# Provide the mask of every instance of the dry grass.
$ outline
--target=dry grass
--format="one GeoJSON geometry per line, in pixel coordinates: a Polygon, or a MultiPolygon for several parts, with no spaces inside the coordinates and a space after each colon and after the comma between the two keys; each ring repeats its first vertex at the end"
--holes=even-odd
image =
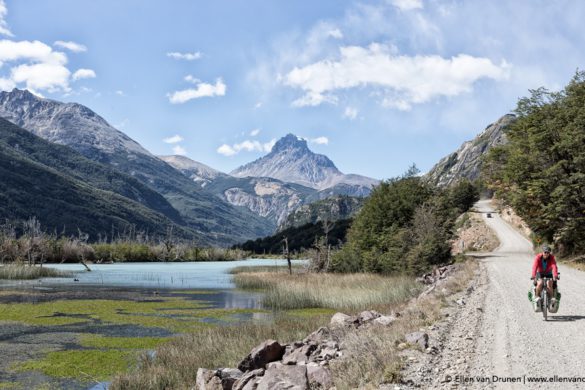
{"type": "Polygon", "coordinates": [[[430,294],[398,309],[402,315],[389,327],[374,327],[363,329],[345,329],[339,330],[345,353],[343,358],[335,361],[330,365],[337,390],[342,390],[356,388],[376,388],[379,383],[399,382],[401,374],[402,362],[397,346],[401,343],[405,342],[404,335],[419,330],[436,322],[440,317],[440,312],[445,297],[465,289],[475,274],[477,267],[477,263],[471,260],[461,264],[459,271],[440,288],[446,288],[444,293],[430,294]]]}
{"type": "Polygon", "coordinates": [[[260,273],[245,273],[234,275],[234,281],[237,287],[245,289],[259,289],[265,291],[264,305],[275,310],[284,310],[308,308],[330,308],[338,310],[345,310],[350,312],[372,308],[398,304],[418,294],[421,288],[412,278],[404,277],[387,277],[371,274],[331,274],[299,273],[295,274],[259,272],[260,273]]]}
{"type": "Polygon", "coordinates": [[[228,367],[236,367],[241,360],[249,353],[251,349],[265,340],[271,338],[283,343],[303,339],[308,334],[329,322],[329,315],[313,316],[300,318],[296,318],[286,315],[280,315],[271,323],[246,323],[235,326],[222,326],[180,336],[172,341],[157,348],[156,359],[152,359],[147,356],[143,356],[138,370],[130,374],[119,375],[113,380],[110,390],[189,389],[194,387],[198,368],[203,367],[211,368],[228,367]]]}
{"type": "MultiPolygon", "coordinates": [[[[255,273],[263,272],[266,273],[289,273],[288,266],[286,265],[275,265],[273,266],[240,266],[232,268],[229,272],[230,274],[255,273]]],[[[292,264],[292,269],[293,273],[300,273],[304,272],[306,268],[305,265],[299,264],[292,264]]]]}
{"type": "Polygon", "coordinates": [[[29,266],[24,264],[15,263],[11,264],[0,265],[0,279],[15,280],[32,279],[36,279],[44,277],[59,277],[68,276],[69,273],[45,267],[33,266],[29,266]]]}
{"type": "MultiPolygon", "coordinates": [[[[252,274],[237,274],[237,278],[243,276],[240,282],[250,288],[262,286],[268,290],[282,290],[284,294],[271,296],[284,300],[293,306],[311,303],[312,307],[337,307],[348,313],[371,308],[384,312],[399,311],[402,315],[391,326],[336,330],[344,350],[344,357],[332,362],[331,369],[337,389],[366,388],[377,388],[378,384],[399,381],[402,362],[397,346],[404,341],[404,335],[438,321],[445,296],[460,291],[466,287],[476,271],[477,263],[472,260],[459,265],[460,269],[448,282],[441,286],[446,291],[415,300],[411,298],[421,289],[409,278],[391,278],[365,274],[346,275],[332,274],[295,274],[291,277],[283,272],[252,274]],[[304,295],[307,290],[315,290],[313,295],[304,295]],[[297,296],[289,300],[287,294],[297,296]]],[[[284,312],[277,314],[274,322],[250,323],[207,329],[184,335],[158,347],[155,360],[144,356],[138,369],[133,373],[116,376],[111,384],[110,390],[189,389],[194,386],[197,369],[201,367],[211,368],[234,367],[245,357],[254,346],[269,338],[285,343],[303,339],[308,334],[329,322],[331,315],[300,315],[303,310],[297,310],[294,317],[284,312]]],[[[304,310],[309,314],[316,311],[304,310]]]]}

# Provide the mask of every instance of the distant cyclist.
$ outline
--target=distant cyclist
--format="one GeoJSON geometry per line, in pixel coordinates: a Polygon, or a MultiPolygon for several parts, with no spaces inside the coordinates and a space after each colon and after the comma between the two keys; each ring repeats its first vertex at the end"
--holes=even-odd
{"type": "Polygon", "coordinates": [[[553,289],[554,285],[552,281],[556,282],[558,278],[558,271],[555,256],[551,254],[551,249],[548,245],[544,245],[542,253],[536,255],[532,268],[532,275],[531,279],[535,280],[536,288],[536,298],[535,303],[538,308],[540,296],[543,286],[543,278],[547,277],[553,279],[549,280],[546,287],[551,298],[551,304],[555,303],[556,299],[553,294],[553,289]]]}

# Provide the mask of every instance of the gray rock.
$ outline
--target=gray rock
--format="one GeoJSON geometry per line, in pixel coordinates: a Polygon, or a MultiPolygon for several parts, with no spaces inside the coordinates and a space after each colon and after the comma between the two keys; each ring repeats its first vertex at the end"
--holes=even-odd
{"type": "Polygon", "coordinates": [[[197,372],[196,379],[196,390],[223,390],[222,382],[220,378],[216,375],[218,371],[201,368],[199,368],[197,372]]]}
{"type": "Polygon", "coordinates": [[[312,361],[320,362],[323,361],[328,361],[337,357],[338,351],[336,348],[328,347],[330,346],[324,346],[323,344],[311,358],[312,361]]]}
{"type": "Polygon", "coordinates": [[[276,340],[266,340],[258,346],[254,348],[246,358],[238,365],[238,369],[244,372],[260,368],[265,368],[267,363],[275,361],[281,360],[285,351],[285,347],[281,346],[276,340]]]}
{"type": "Polygon", "coordinates": [[[378,325],[387,326],[391,325],[392,323],[396,321],[397,318],[393,316],[387,316],[383,315],[373,320],[373,323],[378,325]]]}
{"type": "Polygon", "coordinates": [[[266,370],[263,369],[257,369],[245,373],[239,379],[235,381],[233,385],[232,390],[250,390],[254,389],[259,379],[258,378],[263,376],[266,370]]]}
{"type": "Polygon", "coordinates": [[[342,327],[354,324],[357,320],[356,318],[350,316],[343,313],[337,312],[339,313],[334,314],[332,318],[331,317],[330,326],[333,327],[342,327]]]}
{"type": "Polygon", "coordinates": [[[427,333],[421,332],[414,332],[409,334],[408,333],[405,337],[405,338],[408,343],[418,345],[425,351],[428,346],[428,340],[429,338],[427,333]]]}
{"type": "Polygon", "coordinates": [[[324,389],[332,388],[333,384],[330,371],[325,367],[320,366],[311,364],[307,366],[307,377],[310,385],[312,389],[317,385],[324,389]]]}
{"type": "Polygon", "coordinates": [[[331,338],[331,331],[326,327],[321,327],[316,331],[312,333],[303,340],[303,343],[307,344],[310,343],[314,343],[318,344],[328,340],[331,338]]]}
{"type": "Polygon", "coordinates": [[[482,158],[492,147],[501,145],[507,143],[507,139],[505,133],[505,128],[515,121],[515,115],[506,114],[494,123],[488,126],[484,131],[471,141],[466,142],[454,153],[440,160],[425,176],[428,182],[440,187],[446,187],[455,182],[461,179],[466,178],[473,181],[479,177],[482,165],[482,158]]]}
{"type": "Polygon", "coordinates": [[[371,310],[367,310],[362,312],[358,315],[358,318],[360,323],[364,323],[372,321],[377,318],[381,317],[381,314],[375,311],[371,310]]]}
{"type": "Polygon", "coordinates": [[[307,375],[307,367],[303,365],[284,365],[281,367],[277,367],[266,370],[265,374],[258,382],[257,390],[277,390],[281,389],[294,390],[308,390],[309,386],[307,375]]]}
{"type": "Polygon", "coordinates": [[[217,370],[217,375],[221,379],[221,383],[224,390],[231,390],[234,384],[237,380],[243,376],[243,372],[238,369],[232,368],[225,368],[217,370]]]}
{"type": "Polygon", "coordinates": [[[284,356],[282,360],[283,364],[294,364],[305,363],[309,361],[309,357],[317,348],[317,344],[312,343],[310,344],[306,344],[298,348],[293,350],[289,353],[284,356]]]}

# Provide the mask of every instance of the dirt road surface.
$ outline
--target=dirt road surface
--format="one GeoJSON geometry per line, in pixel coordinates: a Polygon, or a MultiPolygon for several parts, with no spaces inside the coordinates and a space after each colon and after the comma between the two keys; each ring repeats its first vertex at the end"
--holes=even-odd
{"type": "Polygon", "coordinates": [[[502,245],[493,252],[478,256],[481,263],[480,272],[476,280],[452,311],[452,315],[430,330],[431,339],[440,352],[433,356],[421,356],[418,366],[414,363],[407,377],[415,382],[413,387],[450,389],[454,388],[535,389],[585,389],[585,272],[560,265],[561,279],[558,286],[562,296],[558,313],[549,315],[548,321],[544,321],[542,313],[535,313],[527,297],[527,293],[531,285],[530,274],[534,254],[531,243],[507,223],[493,210],[489,201],[480,201],[475,207],[482,212],[487,225],[495,231],[502,245]],[[489,211],[493,218],[486,218],[489,211]]]}

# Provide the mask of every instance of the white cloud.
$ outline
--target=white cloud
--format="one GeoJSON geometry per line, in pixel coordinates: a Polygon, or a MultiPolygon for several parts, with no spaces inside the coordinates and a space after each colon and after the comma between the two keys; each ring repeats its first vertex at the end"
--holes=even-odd
{"type": "Polygon", "coordinates": [[[0,40],[0,67],[6,70],[0,82],[2,88],[11,87],[17,87],[21,84],[32,92],[39,94],[39,90],[45,90],[51,92],[62,91],[66,93],[70,91],[69,84],[71,72],[66,68],[67,61],[67,57],[64,53],[55,51],[49,46],[39,41],[20,41],[0,40]],[[16,63],[7,68],[3,66],[9,63],[16,63]]]}
{"type": "Polygon", "coordinates": [[[196,78],[195,77],[191,75],[188,75],[184,77],[184,80],[191,83],[198,84],[196,83],[201,83],[201,80],[196,78]]]}
{"type": "Polygon", "coordinates": [[[169,101],[173,104],[181,104],[193,99],[205,97],[224,96],[226,92],[226,86],[223,82],[221,78],[217,79],[215,84],[204,83],[200,81],[192,81],[196,84],[196,88],[192,88],[184,90],[173,92],[172,94],[168,94],[169,101]]]}
{"type": "Polygon", "coordinates": [[[178,135],[174,135],[174,136],[163,139],[163,142],[167,143],[172,144],[178,143],[184,140],[182,136],[178,135]]]}
{"type": "Polygon", "coordinates": [[[175,145],[173,148],[173,152],[175,155],[179,155],[183,156],[187,154],[186,149],[183,147],[179,145],[175,145]]]}
{"type": "Polygon", "coordinates": [[[125,96],[124,92],[122,90],[118,90],[114,92],[116,93],[114,94],[121,96],[125,96]]]}
{"type": "Polygon", "coordinates": [[[3,35],[11,37],[14,36],[12,33],[9,29],[7,23],[5,19],[7,15],[7,8],[4,0],[0,0],[0,34],[3,35]]]}
{"type": "Polygon", "coordinates": [[[20,41],[0,40],[0,61],[1,63],[13,61],[24,60],[32,62],[41,62],[53,64],[65,65],[67,62],[67,58],[65,54],[60,52],[56,52],[49,46],[39,41],[20,41]]]}
{"type": "Polygon", "coordinates": [[[260,129],[254,129],[250,132],[250,136],[254,137],[258,135],[261,131],[260,129]]]}
{"type": "Polygon", "coordinates": [[[221,145],[217,150],[218,153],[227,156],[232,156],[242,151],[253,152],[270,152],[277,140],[273,139],[271,141],[264,143],[254,140],[246,140],[240,143],[235,144],[231,145],[225,144],[221,145]]]}
{"type": "Polygon", "coordinates": [[[330,37],[337,39],[341,39],[343,38],[343,34],[339,28],[334,28],[336,29],[329,30],[327,34],[330,37]]]}
{"type": "Polygon", "coordinates": [[[327,137],[321,136],[310,140],[311,143],[314,143],[320,145],[328,145],[329,141],[329,140],[327,137]]]}
{"type": "Polygon", "coordinates": [[[69,41],[59,41],[54,41],[54,45],[58,47],[66,49],[76,53],[83,52],[87,51],[87,47],[84,45],[75,42],[69,41]]]}
{"type": "Polygon", "coordinates": [[[421,0],[391,0],[391,3],[398,8],[403,11],[407,11],[417,9],[422,9],[423,7],[423,1],[421,0]]]}
{"type": "Polygon", "coordinates": [[[357,115],[358,115],[358,111],[356,108],[347,106],[349,107],[346,107],[344,112],[343,114],[343,118],[346,118],[352,120],[356,119],[357,115]]]}
{"type": "Polygon", "coordinates": [[[325,102],[336,102],[336,97],[333,92],[360,87],[373,87],[381,89],[386,95],[385,106],[392,106],[392,102],[398,102],[399,108],[418,103],[424,103],[441,96],[455,96],[472,90],[473,83],[482,78],[501,80],[507,78],[510,66],[504,61],[499,65],[495,65],[490,59],[461,54],[449,59],[436,55],[420,56],[395,55],[395,48],[374,43],[367,47],[349,46],[340,48],[341,57],[338,61],[324,60],[302,67],[296,67],[284,77],[284,84],[304,91],[306,95],[292,102],[293,106],[315,106],[325,102]]]}
{"type": "Polygon", "coordinates": [[[263,105],[263,103],[261,102],[257,102],[254,107],[256,109],[258,109],[262,107],[263,105]]]}
{"type": "Polygon", "coordinates": [[[218,153],[223,155],[226,156],[231,156],[236,154],[237,152],[230,146],[226,144],[222,144],[217,150],[218,153]]]}
{"type": "Polygon", "coordinates": [[[17,66],[11,69],[11,79],[15,84],[24,83],[27,89],[35,91],[38,90],[46,90],[50,92],[54,92],[58,90],[69,91],[68,83],[70,72],[66,67],[58,64],[41,63],[31,65],[25,64],[17,66]]]}
{"type": "Polygon", "coordinates": [[[191,61],[199,59],[202,57],[202,53],[200,52],[186,53],[174,52],[170,52],[166,54],[168,57],[179,60],[184,60],[191,61]]]}
{"type": "Polygon", "coordinates": [[[292,102],[292,106],[297,107],[313,106],[317,106],[325,102],[333,104],[337,104],[337,97],[330,95],[325,95],[319,92],[312,91],[308,91],[305,95],[298,99],[292,102]]]}
{"type": "Polygon", "coordinates": [[[94,78],[96,77],[96,72],[90,69],[78,69],[72,76],[73,81],[76,81],[81,79],[94,78]]]}

